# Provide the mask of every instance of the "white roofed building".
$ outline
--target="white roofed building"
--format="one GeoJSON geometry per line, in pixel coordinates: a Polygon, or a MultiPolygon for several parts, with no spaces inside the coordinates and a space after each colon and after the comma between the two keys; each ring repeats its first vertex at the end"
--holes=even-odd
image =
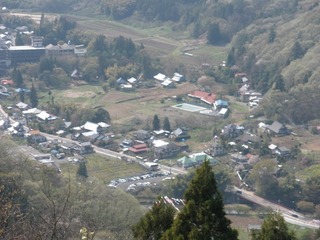
{"type": "Polygon", "coordinates": [[[155,79],[159,81],[163,81],[166,80],[167,77],[163,74],[162,73],[158,73],[158,74],[154,76],[154,80],[155,79]]]}
{"type": "Polygon", "coordinates": [[[43,121],[49,120],[50,116],[51,115],[46,112],[46,111],[43,111],[36,115],[37,117],[38,118],[43,121]]]}

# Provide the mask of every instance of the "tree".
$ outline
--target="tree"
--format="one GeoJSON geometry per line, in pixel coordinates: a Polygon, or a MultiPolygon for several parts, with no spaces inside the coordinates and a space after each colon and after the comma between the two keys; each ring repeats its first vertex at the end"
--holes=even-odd
{"type": "Polygon", "coordinates": [[[92,120],[92,121],[96,123],[101,122],[110,122],[111,120],[110,115],[108,111],[102,108],[98,108],[95,112],[93,117],[92,120]]]}
{"type": "Polygon", "coordinates": [[[19,94],[19,98],[21,102],[25,102],[25,92],[24,91],[20,91],[19,94]]]}
{"type": "Polygon", "coordinates": [[[259,196],[274,200],[278,200],[278,194],[279,184],[277,179],[274,175],[277,164],[275,160],[265,160],[260,161],[256,164],[255,164],[249,176],[249,181],[253,184],[255,185],[256,193],[259,196]]]}
{"type": "Polygon", "coordinates": [[[228,54],[227,59],[227,66],[231,66],[235,65],[236,61],[235,63],[235,49],[233,46],[228,54]]]}
{"type": "Polygon", "coordinates": [[[88,176],[87,170],[85,162],[80,162],[77,173],[78,176],[82,177],[87,178],[88,176]]]}
{"type": "Polygon", "coordinates": [[[34,108],[38,106],[38,101],[37,92],[33,84],[32,83],[31,92],[30,90],[30,95],[29,95],[32,108],[34,108]]]}
{"type": "Polygon", "coordinates": [[[167,131],[170,131],[171,133],[171,127],[170,122],[168,117],[165,117],[163,123],[163,129],[167,131]]]}
{"type": "Polygon", "coordinates": [[[157,114],[155,114],[153,120],[153,130],[160,130],[160,122],[159,118],[157,114]]]}
{"type": "Polygon", "coordinates": [[[319,176],[315,175],[317,176],[312,176],[308,178],[303,186],[303,193],[306,199],[307,200],[316,204],[320,204],[320,180],[319,176]]]}
{"type": "Polygon", "coordinates": [[[12,73],[12,77],[15,84],[17,88],[21,88],[23,85],[23,80],[21,72],[15,68],[14,69],[12,73]]]}
{"type": "Polygon", "coordinates": [[[164,232],[172,226],[174,218],[175,210],[172,206],[165,203],[163,199],[158,200],[152,207],[150,211],[148,211],[132,229],[133,233],[135,239],[144,240],[153,239],[157,240],[160,239],[164,232]]]}
{"type": "Polygon", "coordinates": [[[276,37],[276,35],[275,26],[272,26],[269,33],[268,38],[268,43],[273,43],[276,37]]]}
{"type": "Polygon", "coordinates": [[[210,24],[209,27],[207,35],[207,40],[209,44],[214,45],[215,45],[221,42],[222,39],[220,31],[219,24],[215,23],[214,24],[210,24]]]}
{"type": "Polygon", "coordinates": [[[20,33],[18,32],[16,35],[15,42],[15,46],[23,46],[24,44],[23,40],[20,33]]]}
{"type": "Polygon", "coordinates": [[[269,215],[268,215],[264,222],[263,222],[261,230],[255,230],[251,233],[252,239],[253,240],[296,240],[295,233],[289,230],[288,227],[285,222],[283,217],[278,213],[274,213],[269,215]]]}
{"type": "Polygon", "coordinates": [[[286,91],[285,90],[285,83],[282,75],[281,74],[277,74],[276,76],[275,74],[274,80],[274,84],[273,88],[274,90],[278,90],[282,92],[286,91]]]}
{"type": "Polygon", "coordinates": [[[290,58],[289,57],[290,61],[292,61],[300,58],[304,55],[304,51],[301,46],[299,42],[297,40],[292,47],[291,49],[290,58]]]}
{"type": "Polygon", "coordinates": [[[162,238],[164,240],[179,239],[183,240],[190,239],[229,239],[227,240],[237,239],[238,234],[236,230],[232,229],[230,225],[231,221],[225,217],[224,207],[221,193],[218,190],[214,174],[210,166],[208,161],[205,161],[197,170],[188,188],[185,193],[185,199],[186,205],[174,220],[172,227],[167,231],[162,238]]]}

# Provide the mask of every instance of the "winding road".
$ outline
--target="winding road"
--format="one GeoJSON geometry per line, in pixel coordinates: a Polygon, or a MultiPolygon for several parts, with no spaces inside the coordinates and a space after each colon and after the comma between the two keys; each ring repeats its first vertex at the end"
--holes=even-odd
{"type": "MultiPolygon", "coordinates": [[[[270,208],[275,211],[281,213],[284,218],[286,222],[304,227],[316,229],[320,227],[320,223],[312,219],[308,218],[301,214],[297,212],[277,204],[255,195],[254,192],[249,191],[233,186],[233,192],[240,197],[247,200],[259,205],[270,208]]],[[[141,160],[139,160],[134,157],[106,149],[97,147],[98,146],[93,146],[96,153],[113,158],[121,160],[121,157],[125,157],[129,160],[139,163],[141,163],[141,160]]],[[[160,164],[158,164],[161,170],[170,172],[175,175],[181,174],[185,174],[188,172],[181,168],[176,167],[172,167],[160,164]]],[[[49,134],[41,132],[50,140],[57,139],[64,142],[79,143],[76,141],[54,135],[49,134]]],[[[9,117],[3,109],[0,104],[0,117],[4,119],[9,117]]],[[[8,119],[12,123],[16,122],[11,118],[8,119]]]]}

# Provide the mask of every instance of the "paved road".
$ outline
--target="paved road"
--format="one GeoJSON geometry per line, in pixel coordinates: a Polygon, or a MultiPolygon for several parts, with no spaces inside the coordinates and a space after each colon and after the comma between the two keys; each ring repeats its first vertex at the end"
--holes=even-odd
{"type": "MultiPolygon", "coordinates": [[[[234,186],[234,190],[237,195],[243,198],[262,206],[269,207],[275,211],[277,211],[281,213],[286,221],[293,224],[310,228],[319,228],[320,224],[316,223],[311,219],[305,217],[297,212],[293,211],[282,206],[271,202],[267,200],[257,196],[252,192],[241,189],[234,186]],[[292,216],[293,214],[299,217],[292,216]]],[[[121,159],[121,157],[125,157],[129,160],[135,161],[136,162],[141,163],[141,160],[139,160],[134,157],[106,149],[101,148],[93,146],[96,153],[98,153],[112,158],[121,159]]],[[[188,172],[183,169],[175,167],[171,167],[159,164],[159,166],[162,170],[170,172],[174,175],[181,174],[185,174],[188,172]]],[[[52,135],[45,133],[41,133],[45,136],[50,140],[57,139],[64,142],[79,143],[76,141],[54,135],[52,135]]],[[[3,110],[0,104],[0,117],[7,117],[7,113],[3,110]]],[[[16,122],[10,118],[10,122],[12,123],[16,122]]]]}
{"type": "Polygon", "coordinates": [[[281,213],[286,221],[293,224],[305,227],[311,228],[315,228],[315,229],[320,227],[320,225],[313,221],[313,219],[307,218],[303,215],[293,210],[269,201],[265,199],[255,195],[254,192],[248,191],[238,188],[234,186],[234,192],[240,197],[257,204],[266,207],[270,208],[277,212],[281,213]]]}

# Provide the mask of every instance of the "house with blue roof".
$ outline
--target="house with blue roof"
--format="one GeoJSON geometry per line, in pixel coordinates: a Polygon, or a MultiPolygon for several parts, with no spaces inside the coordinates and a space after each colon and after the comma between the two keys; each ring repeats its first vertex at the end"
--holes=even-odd
{"type": "Polygon", "coordinates": [[[220,100],[216,100],[214,103],[214,108],[215,110],[219,110],[223,108],[228,108],[228,102],[224,100],[218,99],[220,100]]]}

